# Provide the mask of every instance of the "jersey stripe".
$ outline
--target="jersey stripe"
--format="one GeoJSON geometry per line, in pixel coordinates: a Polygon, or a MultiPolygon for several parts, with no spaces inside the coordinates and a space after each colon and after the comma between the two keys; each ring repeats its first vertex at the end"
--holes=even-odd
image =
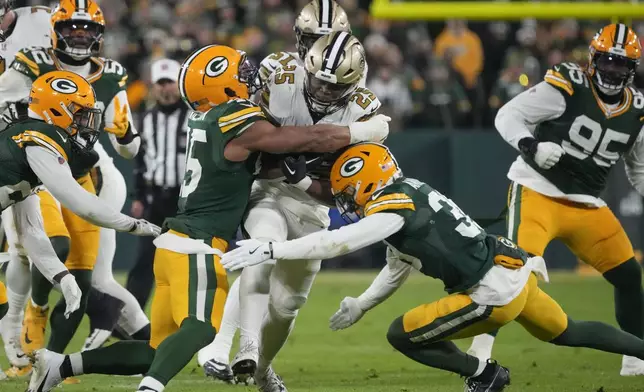
{"type": "Polygon", "coordinates": [[[572,96],[574,92],[571,82],[562,77],[560,73],[550,70],[548,70],[546,76],[545,74],[544,80],[549,84],[553,85],[553,86],[565,91],[567,93],[572,96]]]}
{"type": "Polygon", "coordinates": [[[48,149],[53,153],[60,156],[66,160],[68,160],[67,154],[63,148],[55,141],[48,136],[39,132],[35,131],[30,131],[28,130],[19,135],[13,137],[13,140],[17,142],[21,147],[26,143],[32,143],[44,147],[48,149]]]}
{"type": "Polygon", "coordinates": [[[396,193],[379,197],[377,200],[370,201],[365,207],[365,216],[386,210],[394,210],[407,209],[415,211],[415,206],[412,199],[404,193],[396,193]]]}
{"type": "Polygon", "coordinates": [[[257,106],[253,107],[250,107],[236,112],[229,115],[223,116],[219,118],[219,126],[222,127],[230,124],[230,123],[239,121],[243,117],[249,114],[261,114],[262,112],[261,108],[257,106]]]}
{"type": "Polygon", "coordinates": [[[36,77],[40,75],[40,70],[38,64],[34,61],[30,60],[23,52],[18,52],[15,56],[15,58],[26,65],[36,77]]]}
{"type": "Polygon", "coordinates": [[[221,133],[225,133],[235,128],[240,125],[244,124],[247,120],[255,117],[259,117],[255,120],[264,119],[266,118],[262,111],[261,113],[251,113],[238,119],[237,121],[231,123],[227,123],[227,125],[225,126],[220,126],[221,133]]]}

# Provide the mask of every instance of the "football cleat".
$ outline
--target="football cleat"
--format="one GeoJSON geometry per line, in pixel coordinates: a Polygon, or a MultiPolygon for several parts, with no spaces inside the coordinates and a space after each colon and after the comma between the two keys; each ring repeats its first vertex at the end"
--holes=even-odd
{"type": "Polygon", "coordinates": [[[257,344],[250,342],[240,349],[233,359],[231,367],[233,374],[234,382],[238,384],[251,385],[255,383],[254,376],[257,366],[259,351],[257,344]]]}
{"type": "Polygon", "coordinates": [[[5,316],[0,323],[0,332],[3,342],[6,356],[12,366],[19,368],[30,366],[30,363],[22,348],[20,341],[21,324],[20,317],[5,316]]]}
{"type": "Polygon", "coordinates": [[[25,377],[27,377],[31,375],[33,370],[31,363],[27,364],[29,365],[22,367],[18,368],[20,367],[13,366],[3,372],[7,379],[19,379],[25,377]]]}
{"type": "Polygon", "coordinates": [[[206,377],[211,377],[216,380],[222,381],[229,384],[233,383],[233,373],[229,365],[225,363],[214,360],[216,359],[212,359],[203,364],[204,372],[206,377]]]}
{"type": "Polygon", "coordinates": [[[30,354],[44,347],[45,341],[45,332],[48,319],[49,307],[40,307],[33,304],[31,300],[27,304],[21,335],[21,342],[23,350],[26,354],[30,354]]]}
{"type": "Polygon", "coordinates": [[[31,355],[34,366],[34,370],[32,374],[27,392],[48,392],[63,382],[60,372],[60,368],[64,361],[65,355],[52,352],[46,349],[39,349],[31,355]]]}
{"type": "Polygon", "coordinates": [[[640,376],[644,375],[644,361],[637,358],[628,356],[623,356],[622,362],[622,366],[620,372],[620,376],[640,376]]]}
{"type": "Polygon", "coordinates": [[[86,340],[80,352],[82,352],[99,348],[103,346],[107,340],[111,337],[112,331],[97,328],[92,331],[86,340]]]}
{"type": "Polygon", "coordinates": [[[476,377],[470,377],[465,380],[465,385],[464,392],[502,392],[506,386],[510,385],[510,374],[509,369],[499,365],[496,361],[488,360],[487,365],[482,374],[476,377]]]}
{"type": "Polygon", "coordinates": [[[254,376],[255,381],[259,392],[288,392],[280,376],[278,376],[273,370],[271,366],[264,372],[257,371],[254,376]]]}

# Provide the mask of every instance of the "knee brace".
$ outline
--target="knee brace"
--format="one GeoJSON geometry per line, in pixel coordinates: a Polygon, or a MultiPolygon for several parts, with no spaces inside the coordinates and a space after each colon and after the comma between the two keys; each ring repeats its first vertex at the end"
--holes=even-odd
{"type": "Polygon", "coordinates": [[[618,290],[641,291],[642,289],[642,269],[639,263],[633,258],[608,271],[603,274],[604,278],[618,290]]]}
{"type": "Polygon", "coordinates": [[[50,241],[54,249],[57,256],[61,262],[65,262],[69,254],[71,245],[69,237],[61,236],[56,236],[54,237],[50,237],[50,241]]]}

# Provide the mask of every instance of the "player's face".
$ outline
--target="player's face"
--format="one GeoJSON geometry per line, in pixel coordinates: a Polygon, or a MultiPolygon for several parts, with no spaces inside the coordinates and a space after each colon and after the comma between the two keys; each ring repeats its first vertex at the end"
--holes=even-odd
{"type": "Polygon", "coordinates": [[[175,104],[179,101],[180,97],[180,92],[178,87],[178,83],[168,79],[162,79],[154,84],[153,91],[154,89],[154,95],[157,101],[161,105],[166,106],[175,104]]]}
{"type": "Polygon", "coordinates": [[[338,84],[331,83],[320,79],[311,74],[308,74],[308,91],[311,96],[322,103],[333,103],[341,99],[354,85],[338,84]]]}
{"type": "Polygon", "coordinates": [[[622,84],[625,79],[626,81],[633,70],[634,72],[635,63],[630,59],[620,56],[615,56],[608,54],[604,54],[597,57],[596,62],[596,66],[601,75],[603,82],[610,85],[614,85],[618,86],[622,84]]]}
{"type": "Polygon", "coordinates": [[[83,21],[64,21],[58,23],[57,28],[58,30],[69,46],[78,49],[89,49],[95,41],[102,33],[102,27],[96,23],[83,21]]]}

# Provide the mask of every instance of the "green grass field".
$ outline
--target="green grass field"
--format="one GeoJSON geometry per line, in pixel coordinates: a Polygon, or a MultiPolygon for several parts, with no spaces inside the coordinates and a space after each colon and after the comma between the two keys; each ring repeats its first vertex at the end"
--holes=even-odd
{"type": "MultiPolygon", "coordinates": [[[[322,273],[317,280],[309,301],[299,315],[295,329],[287,345],[279,356],[274,368],[284,379],[290,391],[335,392],[346,391],[401,392],[423,392],[462,391],[462,380],[457,376],[424,367],[407,359],[393,350],[386,341],[385,334],[392,319],[419,304],[432,301],[443,294],[440,282],[415,274],[397,294],[368,314],[356,325],[345,331],[333,332],[328,329],[328,320],[344,296],[361,294],[376,273],[322,273]]],[[[597,392],[644,391],[644,378],[627,378],[619,376],[621,360],[619,356],[590,350],[555,347],[532,338],[514,322],[502,330],[496,344],[494,355],[499,362],[511,368],[512,380],[510,391],[540,392],[555,391],[588,391],[597,392]]],[[[549,293],[558,300],[573,318],[602,320],[614,325],[612,288],[599,277],[580,277],[570,274],[553,274],[553,283],[541,285],[549,293]]],[[[254,391],[254,387],[232,386],[217,384],[205,377],[194,359],[169,386],[168,391],[186,392],[199,391],[254,391]]],[[[64,385],[61,390],[98,392],[117,391],[134,391],[139,382],[137,377],[82,376],[80,385],[64,385]]],[[[0,381],[0,392],[21,392],[25,390],[27,380],[0,381]]],[[[86,325],[79,330],[70,350],[78,349],[87,332],[86,325]]],[[[7,360],[0,355],[0,364],[6,369],[7,360]]],[[[470,341],[463,341],[461,347],[466,348],[470,341]]]]}

